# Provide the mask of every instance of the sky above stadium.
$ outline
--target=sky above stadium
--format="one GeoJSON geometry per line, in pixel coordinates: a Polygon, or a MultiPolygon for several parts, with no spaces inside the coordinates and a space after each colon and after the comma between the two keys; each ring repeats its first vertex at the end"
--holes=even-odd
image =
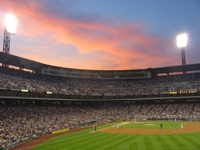
{"type": "Polygon", "coordinates": [[[16,15],[18,19],[17,34],[11,36],[11,41],[10,54],[16,55],[22,57],[48,64],[62,67],[84,69],[107,70],[141,69],[150,68],[181,65],[181,52],[176,46],[176,36],[181,33],[187,32],[189,40],[186,49],[186,64],[200,63],[200,0],[0,0],[0,42],[0,46],[3,52],[3,40],[4,26],[3,19],[5,14],[10,12],[16,15]]]}

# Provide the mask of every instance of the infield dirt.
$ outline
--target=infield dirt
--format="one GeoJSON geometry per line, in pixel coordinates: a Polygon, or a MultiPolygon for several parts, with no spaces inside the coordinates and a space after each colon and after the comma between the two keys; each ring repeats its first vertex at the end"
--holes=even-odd
{"type": "MultiPolygon", "coordinates": [[[[184,127],[183,129],[179,128],[175,129],[140,129],[136,128],[138,129],[132,128],[113,128],[115,127],[106,128],[99,131],[101,132],[114,133],[131,134],[174,134],[187,133],[191,133],[200,132],[200,125],[199,121],[198,123],[191,122],[193,123],[186,122],[188,123],[184,123],[184,127]]],[[[151,125],[153,125],[152,123],[151,125]]]]}

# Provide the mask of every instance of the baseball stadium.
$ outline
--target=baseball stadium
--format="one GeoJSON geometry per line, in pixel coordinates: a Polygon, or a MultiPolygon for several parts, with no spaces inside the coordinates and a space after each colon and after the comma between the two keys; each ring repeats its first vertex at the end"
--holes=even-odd
{"type": "Polygon", "coordinates": [[[83,1],[77,0],[60,1],[46,0],[13,0],[7,1],[0,1],[0,19],[2,13],[11,10],[17,14],[21,20],[20,36],[15,42],[14,52],[10,53],[10,42],[11,36],[16,34],[17,19],[10,12],[5,18],[3,44],[3,49],[0,53],[0,150],[200,150],[200,74],[199,51],[199,23],[193,22],[199,19],[199,2],[190,2],[194,8],[189,6],[187,1],[182,1],[183,5],[179,2],[157,1],[144,3],[137,1],[95,1],[87,0],[83,1]],[[195,50],[189,56],[190,63],[186,64],[185,47],[187,46],[188,34],[184,33],[176,36],[177,45],[181,53],[182,64],[178,66],[176,54],[173,50],[171,36],[177,31],[183,22],[193,37],[190,48],[195,50]],[[181,23],[177,21],[180,16],[181,23]]]}
{"type": "Polygon", "coordinates": [[[1,84],[0,84],[1,144],[2,149],[24,150],[31,149],[35,150],[52,149],[80,149],[105,149],[113,150],[130,149],[187,149],[200,149],[200,145],[199,141],[200,135],[200,64],[196,64],[143,69],[139,70],[106,70],[87,70],[57,67],[30,60],[20,57],[0,52],[0,60],[2,64],[0,68],[1,84]]]}

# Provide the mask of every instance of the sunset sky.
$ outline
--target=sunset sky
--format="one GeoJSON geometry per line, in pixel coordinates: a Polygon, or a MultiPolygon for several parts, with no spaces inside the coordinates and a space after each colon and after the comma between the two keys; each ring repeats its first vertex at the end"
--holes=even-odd
{"type": "Polygon", "coordinates": [[[176,46],[176,35],[184,32],[188,34],[189,41],[186,50],[186,64],[200,63],[200,0],[0,0],[0,43],[1,51],[3,51],[3,40],[4,26],[3,19],[5,14],[10,12],[16,15],[18,19],[17,34],[11,36],[11,43],[10,54],[16,55],[22,57],[48,64],[62,67],[82,69],[108,70],[140,69],[170,66],[181,65],[181,55],[180,50],[176,46]]]}

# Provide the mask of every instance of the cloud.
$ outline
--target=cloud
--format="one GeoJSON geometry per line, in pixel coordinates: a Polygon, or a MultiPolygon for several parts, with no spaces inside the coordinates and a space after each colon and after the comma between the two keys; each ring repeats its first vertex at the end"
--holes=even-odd
{"type": "MultiPolygon", "coordinates": [[[[86,20],[88,21],[83,21],[83,19],[78,20],[77,17],[71,17],[63,19],[63,17],[46,13],[36,1],[18,1],[13,0],[9,1],[0,1],[0,8],[3,8],[5,12],[10,10],[17,15],[20,21],[19,28],[19,35],[25,38],[27,38],[33,41],[42,40],[36,45],[31,45],[29,48],[30,52],[23,55],[34,60],[39,60],[44,63],[73,68],[96,69],[135,69],[161,66],[165,64],[169,65],[177,62],[176,61],[175,56],[169,54],[165,51],[170,47],[168,41],[160,37],[150,35],[145,32],[145,25],[137,23],[131,23],[123,22],[123,20],[111,20],[106,22],[103,18],[100,21],[99,17],[95,22],[95,18],[86,20]],[[62,47],[60,50],[64,55],[57,54],[56,45],[59,49],[59,45],[74,45],[75,49],[74,56],[69,53],[73,52],[62,47]],[[42,44],[47,44],[50,46],[46,47],[42,44]],[[60,59],[54,59],[52,55],[60,59]],[[16,7],[16,2],[18,2],[18,7],[16,7]],[[51,45],[55,50],[51,49],[51,45]],[[169,61],[168,57],[172,57],[169,61]],[[71,57],[70,58],[66,57],[70,55],[71,57]],[[62,63],[64,62],[71,62],[69,63],[62,63]]],[[[81,13],[80,17],[84,15],[81,13]]],[[[22,42],[21,44],[27,44],[22,42]]]]}

